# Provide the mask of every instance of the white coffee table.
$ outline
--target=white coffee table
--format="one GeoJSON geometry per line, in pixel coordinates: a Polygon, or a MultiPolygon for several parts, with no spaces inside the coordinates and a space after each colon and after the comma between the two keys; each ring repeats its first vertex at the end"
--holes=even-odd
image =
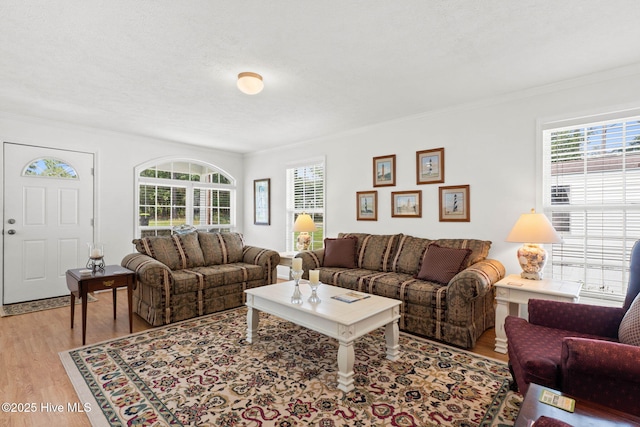
{"type": "Polygon", "coordinates": [[[348,303],[331,298],[349,292],[347,289],[321,284],[317,292],[322,302],[315,304],[310,303],[306,300],[312,294],[307,281],[300,281],[300,289],[303,295],[304,303],[299,305],[290,303],[294,288],[294,281],[280,283],[246,290],[248,312],[247,313],[247,342],[252,343],[257,337],[260,311],[265,312],[339,340],[338,359],[338,388],[346,393],[354,389],[353,368],[355,359],[354,340],[380,327],[385,326],[386,358],[395,362],[399,356],[399,334],[398,321],[401,301],[373,295],[368,298],[348,303]]]}

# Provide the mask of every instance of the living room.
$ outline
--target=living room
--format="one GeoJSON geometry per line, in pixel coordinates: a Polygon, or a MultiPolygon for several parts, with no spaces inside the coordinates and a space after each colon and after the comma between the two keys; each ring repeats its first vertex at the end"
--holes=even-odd
{"type": "MultiPolygon", "coordinates": [[[[463,75],[458,67],[446,83],[434,82],[430,74],[415,74],[407,65],[406,74],[391,77],[397,80],[415,79],[413,85],[422,87],[416,97],[432,98],[430,107],[398,115],[392,107],[399,101],[380,96],[379,103],[385,117],[368,123],[345,119],[341,127],[334,127],[295,139],[282,134],[283,143],[233,150],[233,139],[216,144],[221,137],[195,138],[181,125],[164,128],[173,117],[158,116],[136,128],[136,121],[143,122],[145,105],[137,105],[139,116],[109,113],[109,119],[122,121],[119,129],[100,126],[95,111],[77,113],[76,106],[65,98],[48,98],[47,93],[32,93],[44,108],[29,115],[31,105],[17,99],[17,95],[27,93],[25,81],[12,78],[11,60],[3,61],[0,130],[3,142],[92,153],[95,161],[94,240],[104,243],[106,263],[117,264],[133,250],[132,239],[139,237],[136,168],[158,159],[195,159],[214,165],[235,179],[235,213],[232,230],[240,232],[251,245],[283,251],[293,247],[293,237],[287,229],[287,169],[311,161],[321,161],[325,168],[324,237],[336,237],[340,231],[385,234],[401,233],[428,238],[470,238],[492,241],[490,257],[501,261],[508,273],[518,273],[517,244],[504,241],[518,217],[532,208],[542,209],[542,130],[551,123],[616,114],[625,118],[640,114],[640,61],[633,48],[639,30],[621,16],[635,13],[631,2],[620,2],[620,10],[581,11],[589,18],[588,30],[571,30],[565,39],[555,27],[550,42],[543,37],[532,39],[542,44],[521,47],[536,60],[527,63],[529,79],[523,84],[518,81],[521,65],[514,61],[514,70],[487,69],[496,58],[487,58],[481,68],[463,75]],[[439,186],[470,185],[469,222],[439,221],[439,186]],[[416,152],[444,147],[446,171],[443,184],[416,185],[416,152]],[[422,212],[419,218],[392,217],[391,192],[421,190],[422,212]],[[270,179],[270,225],[254,225],[254,180],[270,179]],[[373,158],[395,154],[395,187],[373,187],[373,158]],[[376,190],[378,199],[377,221],[357,220],[356,192],[376,190]],[[470,87],[474,73],[489,84],[504,79],[501,89],[479,90],[470,87]],[[589,32],[611,42],[583,43],[579,37],[589,32]],[[544,55],[556,43],[563,47],[566,56],[544,55]],[[569,70],[556,65],[564,60],[579,65],[569,70]],[[608,44],[614,45],[616,55],[607,56],[608,44]]],[[[260,69],[234,69],[218,73],[231,75],[227,89],[239,98],[233,108],[244,102],[253,114],[239,114],[232,125],[277,133],[278,129],[258,126],[261,96],[265,97],[261,108],[271,108],[284,84],[285,73],[264,73],[264,92],[250,97],[236,91],[235,74],[244,71],[265,72],[260,69]]],[[[326,105],[327,109],[352,96],[348,90],[326,105]]],[[[602,8],[596,3],[572,2],[575,8],[602,8]]],[[[323,112],[314,104],[311,117],[322,123],[323,112]]],[[[216,93],[198,103],[219,103],[216,93]]],[[[273,127],[286,127],[287,117],[276,122],[273,127]]],[[[545,33],[545,25],[538,25],[532,33],[545,33]]],[[[373,93],[387,93],[374,85],[368,88],[373,93]]],[[[572,11],[561,7],[567,23],[572,11]]],[[[525,54],[505,50],[520,60],[525,54]]],[[[292,110],[284,110],[294,121],[298,117],[292,110]]],[[[545,5],[545,13],[553,15],[553,6],[545,5]]],[[[505,5],[494,1],[495,12],[505,5]]],[[[87,97],[89,103],[99,104],[100,100],[87,97]]],[[[199,114],[199,120],[208,121],[207,114],[199,114]]],[[[416,102],[413,96],[405,99],[406,103],[416,102]]],[[[349,69],[350,80],[358,77],[349,69]]],[[[121,103],[134,103],[127,96],[121,103]]],[[[362,67],[376,69],[370,62],[362,67]]],[[[95,72],[98,79],[108,74],[95,72]]]]}

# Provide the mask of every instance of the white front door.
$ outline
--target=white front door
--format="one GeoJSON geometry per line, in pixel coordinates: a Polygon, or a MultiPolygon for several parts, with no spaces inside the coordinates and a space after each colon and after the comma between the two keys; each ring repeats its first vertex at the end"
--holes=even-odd
{"type": "Polygon", "coordinates": [[[66,269],[83,267],[87,260],[87,243],[93,241],[93,154],[8,143],[4,143],[4,222],[3,227],[4,255],[4,282],[3,304],[46,298],[69,294],[66,284],[66,269]]]}

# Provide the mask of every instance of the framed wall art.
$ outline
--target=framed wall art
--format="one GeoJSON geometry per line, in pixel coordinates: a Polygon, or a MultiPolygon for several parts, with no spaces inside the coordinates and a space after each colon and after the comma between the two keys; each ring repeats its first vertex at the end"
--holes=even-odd
{"type": "Polygon", "coordinates": [[[270,225],[270,179],[259,179],[254,181],[254,225],[270,225]]]}
{"type": "Polygon", "coordinates": [[[388,156],[373,157],[373,187],[392,186],[396,186],[396,155],[386,155],[388,156]]]}
{"type": "Polygon", "coordinates": [[[416,167],[417,185],[423,184],[444,183],[444,148],[438,148],[436,149],[425,150],[416,152],[416,167]]]}
{"type": "Polygon", "coordinates": [[[444,222],[470,222],[470,185],[462,185],[460,186],[447,186],[439,187],[439,221],[444,222]]]}
{"type": "Polygon", "coordinates": [[[422,193],[421,189],[416,191],[407,191],[393,192],[391,193],[392,211],[392,217],[420,218],[422,216],[421,207],[422,203],[421,202],[422,193]]]}
{"type": "Polygon", "coordinates": [[[360,192],[357,192],[357,220],[367,220],[376,221],[378,208],[377,203],[377,191],[364,191],[360,192]]]}

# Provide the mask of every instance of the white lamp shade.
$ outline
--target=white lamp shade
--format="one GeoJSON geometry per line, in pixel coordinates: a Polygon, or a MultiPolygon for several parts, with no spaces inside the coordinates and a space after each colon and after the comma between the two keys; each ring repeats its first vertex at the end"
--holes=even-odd
{"type": "Polygon", "coordinates": [[[259,74],[251,72],[243,72],[238,75],[237,86],[239,90],[246,94],[253,95],[263,91],[264,85],[262,78],[259,74]]]}
{"type": "Polygon", "coordinates": [[[544,214],[535,213],[533,208],[530,214],[522,214],[513,227],[506,239],[507,242],[530,243],[542,244],[549,243],[561,243],[563,238],[558,234],[549,220],[544,214]]]}
{"type": "Polygon", "coordinates": [[[317,230],[314,222],[310,215],[306,214],[300,214],[296,219],[294,224],[293,231],[296,232],[311,232],[317,230]]]}

